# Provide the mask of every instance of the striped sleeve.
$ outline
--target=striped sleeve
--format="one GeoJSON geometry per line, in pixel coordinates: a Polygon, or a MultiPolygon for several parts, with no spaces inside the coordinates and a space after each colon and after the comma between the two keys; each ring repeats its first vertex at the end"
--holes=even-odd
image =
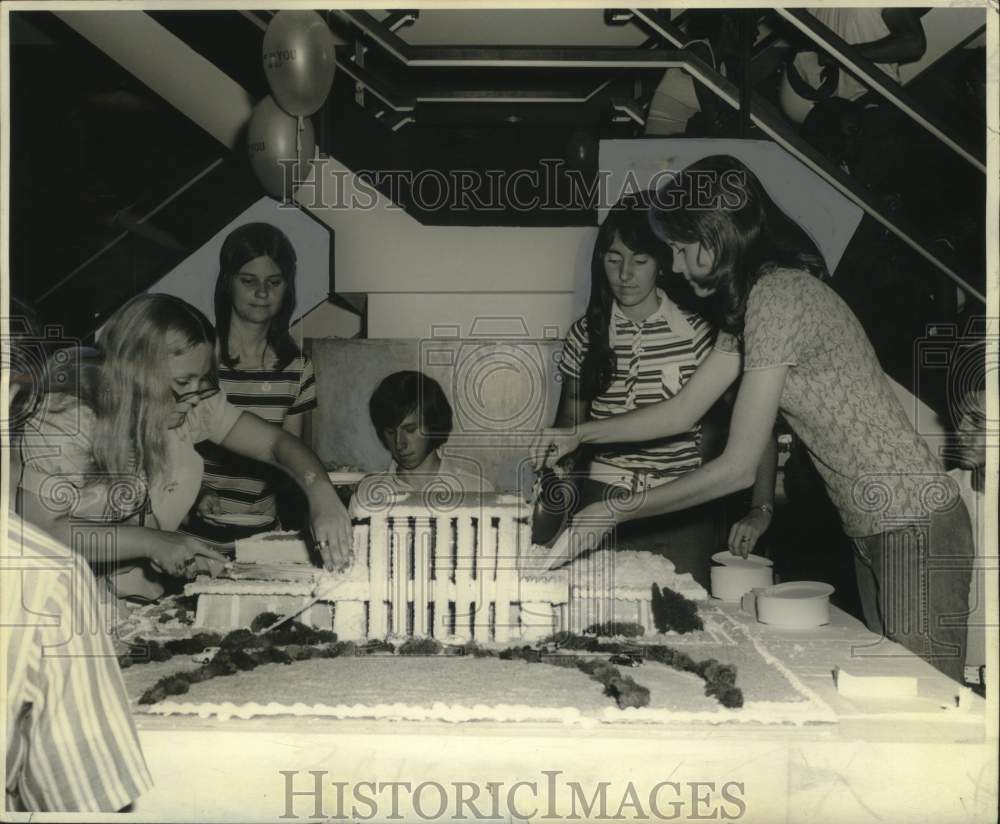
{"type": "Polygon", "coordinates": [[[580,318],[571,326],[564,343],[559,363],[559,370],[566,376],[578,379],[581,377],[582,367],[588,343],[587,323],[585,318],[580,318]]]}
{"type": "Polygon", "coordinates": [[[17,797],[19,806],[30,810],[112,812],[123,809],[153,785],[141,751],[117,660],[105,628],[92,572],[80,556],[54,557],[56,549],[32,544],[54,544],[49,538],[26,528],[15,537],[25,548],[21,558],[46,552],[49,557],[32,561],[22,574],[23,608],[33,606],[48,619],[44,623],[28,621],[20,639],[8,645],[8,683],[22,685],[13,699],[20,703],[15,730],[8,730],[8,767],[16,765],[16,776],[8,773],[7,792],[17,797]]]}
{"type": "Polygon", "coordinates": [[[288,410],[288,415],[302,414],[316,408],[317,404],[314,369],[310,359],[303,356],[303,362],[300,375],[299,390],[294,402],[288,410]]]}

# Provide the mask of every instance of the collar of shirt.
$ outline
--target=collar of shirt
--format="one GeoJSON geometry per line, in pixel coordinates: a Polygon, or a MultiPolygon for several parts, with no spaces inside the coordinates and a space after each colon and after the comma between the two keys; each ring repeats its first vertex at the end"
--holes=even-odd
{"type": "Polygon", "coordinates": [[[669,333],[693,336],[694,332],[692,327],[678,307],[669,299],[663,290],[658,288],[656,292],[658,300],[657,310],[641,321],[634,321],[626,316],[616,301],[613,302],[611,321],[609,325],[609,344],[613,350],[616,345],[620,323],[623,327],[620,332],[640,332],[648,325],[654,322],[661,321],[667,324],[669,333]]]}
{"type": "MultiPolygon", "coordinates": [[[[407,481],[405,477],[398,474],[398,466],[395,460],[391,459],[388,467],[386,471],[393,477],[395,481],[400,487],[412,490],[412,485],[407,481]]],[[[435,453],[441,461],[439,472],[437,474],[445,474],[445,469],[447,461],[447,456],[443,455],[440,447],[435,449],[435,453]]]]}
{"type": "Polygon", "coordinates": [[[627,317],[616,300],[612,302],[612,321],[616,323],[622,323],[638,327],[658,320],[662,320],[669,323],[669,319],[667,315],[667,308],[670,303],[662,289],[657,288],[656,292],[658,303],[656,310],[647,317],[641,321],[635,321],[627,317]]]}

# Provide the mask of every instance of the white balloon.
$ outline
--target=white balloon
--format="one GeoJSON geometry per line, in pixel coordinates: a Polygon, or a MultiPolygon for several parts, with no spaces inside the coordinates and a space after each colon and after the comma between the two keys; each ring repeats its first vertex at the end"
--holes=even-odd
{"type": "Polygon", "coordinates": [[[310,116],[320,109],[330,93],[336,67],[335,40],[326,22],[317,12],[284,10],[275,14],[266,30],[263,43],[263,66],[273,97],[283,110],[294,116],[310,116]]]}
{"type": "Polygon", "coordinates": [[[250,163],[257,177],[267,192],[277,199],[288,200],[294,192],[294,182],[306,178],[316,149],[314,129],[310,119],[303,117],[303,128],[300,135],[298,119],[284,112],[270,96],[260,101],[253,111],[247,130],[247,147],[250,163]]]}

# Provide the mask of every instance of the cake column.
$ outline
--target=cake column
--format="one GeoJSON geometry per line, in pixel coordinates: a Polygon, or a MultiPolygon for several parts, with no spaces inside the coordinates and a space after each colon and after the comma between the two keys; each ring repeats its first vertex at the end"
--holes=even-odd
{"type": "Polygon", "coordinates": [[[496,548],[498,537],[493,527],[493,512],[484,509],[481,513],[478,522],[477,557],[477,589],[475,619],[475,635],[480,640],[490,640],[490,605],[494,602],[495,590],[494,573],[496,548]]]}
{"type": "Polygon", "coordinates": [[[613,592],[609,589],[610,575],[610,567],[613,561],[609,560],[610,552],[599,553],[595,554],[594,580],[596,601],[596,623],[601,624],[614,620],[613,592]]]}
{"type": "Polygon", "coordinates": [[[481,513],[478,525],[478,543],[477,575],[478,593],[476,599],[476,637],[482,640],[491,640],[491,604],[495,603],[496,587],[494,577],[498,539],[498,531],[493,527],[495,512],[484,509],[481,513]]]}
{"type": "MultiPolygon", "coordinates": [[[[241,596],[237,594],[232,597],[230,604],[229,626],[233,629],[238,628],[242,625],[240,618],[241,596]]],[[[247,624],[249,626],[249,618],[247,624]]]]}
{"type": "Polygon", "coordinates": [[[372,638],[381,638],[388,634],[386,619],[389,538],[386,514],[380,513],[371,515],[370,524],[370,552],[371,562],[369,574],[370,586],[369,633],[372,638]]]}
{"type": "Polygon", "coordinates": [[[638,600],[638,622],[645,630],[648,635],[656,631],[652,621],[650,601],[645,599],[638,600]]]}
{"type": "Polygon", "coordinates": [[[455,587],[452,577],[453,573],[453,553],[457,549],[453,546],[457,536],[453,531],[453,521],[451,517],[440,516],[437,518],[436,543],[434,548],[435,570],[435,578],[432,584],[432,592],[434,607],[434,636],[439,639],[445,638],[450,633],[450,623],[449,602],[454,597],[455,587]]]}
{"type": "Polygon", "coordinates": [[[472,612],[477,593],[475,576],[478,548],[477,520],[466,511],[458,517],[458,541],[457,546],[458,560],[455,572],[456,580],[456,635],[467,638],[473,635],[472,626],[476,616],[472,612]]]}
{"type": "Polygon", "coordinates": [[[495,580],[494,597],[496,606],[495,615],[495,637],[498,642],[507,642],[511,634],[511,622],[510,607],[511,599],[517,597],[519,578],[517,571],[517,524],[511,513],[507,513],[506,518],[501,511],[495,561],[495,580]]]}
{"type": "Polygon", "coordinates": [[[414,620],[413,633],[417,636],[425,636],[429,634],[429,628],[427,624],[429,577],[430,579],[430,558],[432,534],[431,523],[431,518],[426,516],[416,518],[415,523],[414,546],[414,575],[413,584],[414,620]]]}
{"type": "Polygon", "coordinates": [[[584,628],[584,622],[586,619],[587,603],[584,592],[580,586],[572,585],[570,589],[570,598],[568,604],[568,615],[569,631],[576,633],[580,633],[584,628]]]}
{"type": "Polygon", "coordinates": [[[408,524],[408,519],[397,515],[393,520],[391,531],[392,570],[391,572],[390,589],[392,604],[392,633],[400,637],[406,634],[407,593],[407,585],[409,572],[407,539],[409,531],[408,524]]]}

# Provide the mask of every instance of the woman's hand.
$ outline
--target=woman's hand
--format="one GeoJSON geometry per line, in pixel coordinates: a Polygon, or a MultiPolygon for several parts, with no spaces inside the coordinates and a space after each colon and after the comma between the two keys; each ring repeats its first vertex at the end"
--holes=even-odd
{"type": "Polygon", "coordinates": [[[330,490],[323,489],[310,496],[310,514],[313,534],[325,568],[332,571],[342,571],[350,565],[353,552],[353,530],[349,514],[332,486],[328,485],[330,490]]]}
{"type": "Polygon", "coordinates": [[[221,501],[217,493],[210,491],[204,491],[198,501],[196,507],[197,514],[202,519],[208,519],[212,516],[222,514],[223,512],[221,501]]]}
{"type": "Polygon", "coordinates": [[[769,528],[772,517],[771,513],[756,507],[732,526],[729,536],[729,548],[732,554],[745,558],[751,553],[762,534],[769,528]]]}
{"type": "Polygon", "coordinates": [[[578,429],[568,428],[548,428],[540,431],[533,440],[530,449],[530,456],[532,463],[537,471],[554,465],[564,456],[575,451],[581,443],[578,429]]]}
{"type": "Polygon", "coordinates": [[[225,448],[242,455],[273,464],[287,471],[300,485],[307,495],[314,538],[325,568],[329,570],[341,570],[349,566],[353,544],[353,535],[349,516],[316,454],[297,438],[251,413],[243,412],[221,444],[225,448]]]}
{"type": "Polygon", "coordinates": [[[583,508],[574,515],[567,527],[547,554],[544,566],[546,570],[555,569],[571,562],[580,556],[592,550],[599,548],[604,538],[617,524],[617,519],[602,501],[583,508]]]}
{"type": "Polygon", "coordinates": [[[216,572],[226,564],[227,558],[196,538],[179,533],[151,530],[146,530],[152,536],[149,558],[154,567],[167,574],[175,577],[192,578],[200,571],[216,572]]]}

